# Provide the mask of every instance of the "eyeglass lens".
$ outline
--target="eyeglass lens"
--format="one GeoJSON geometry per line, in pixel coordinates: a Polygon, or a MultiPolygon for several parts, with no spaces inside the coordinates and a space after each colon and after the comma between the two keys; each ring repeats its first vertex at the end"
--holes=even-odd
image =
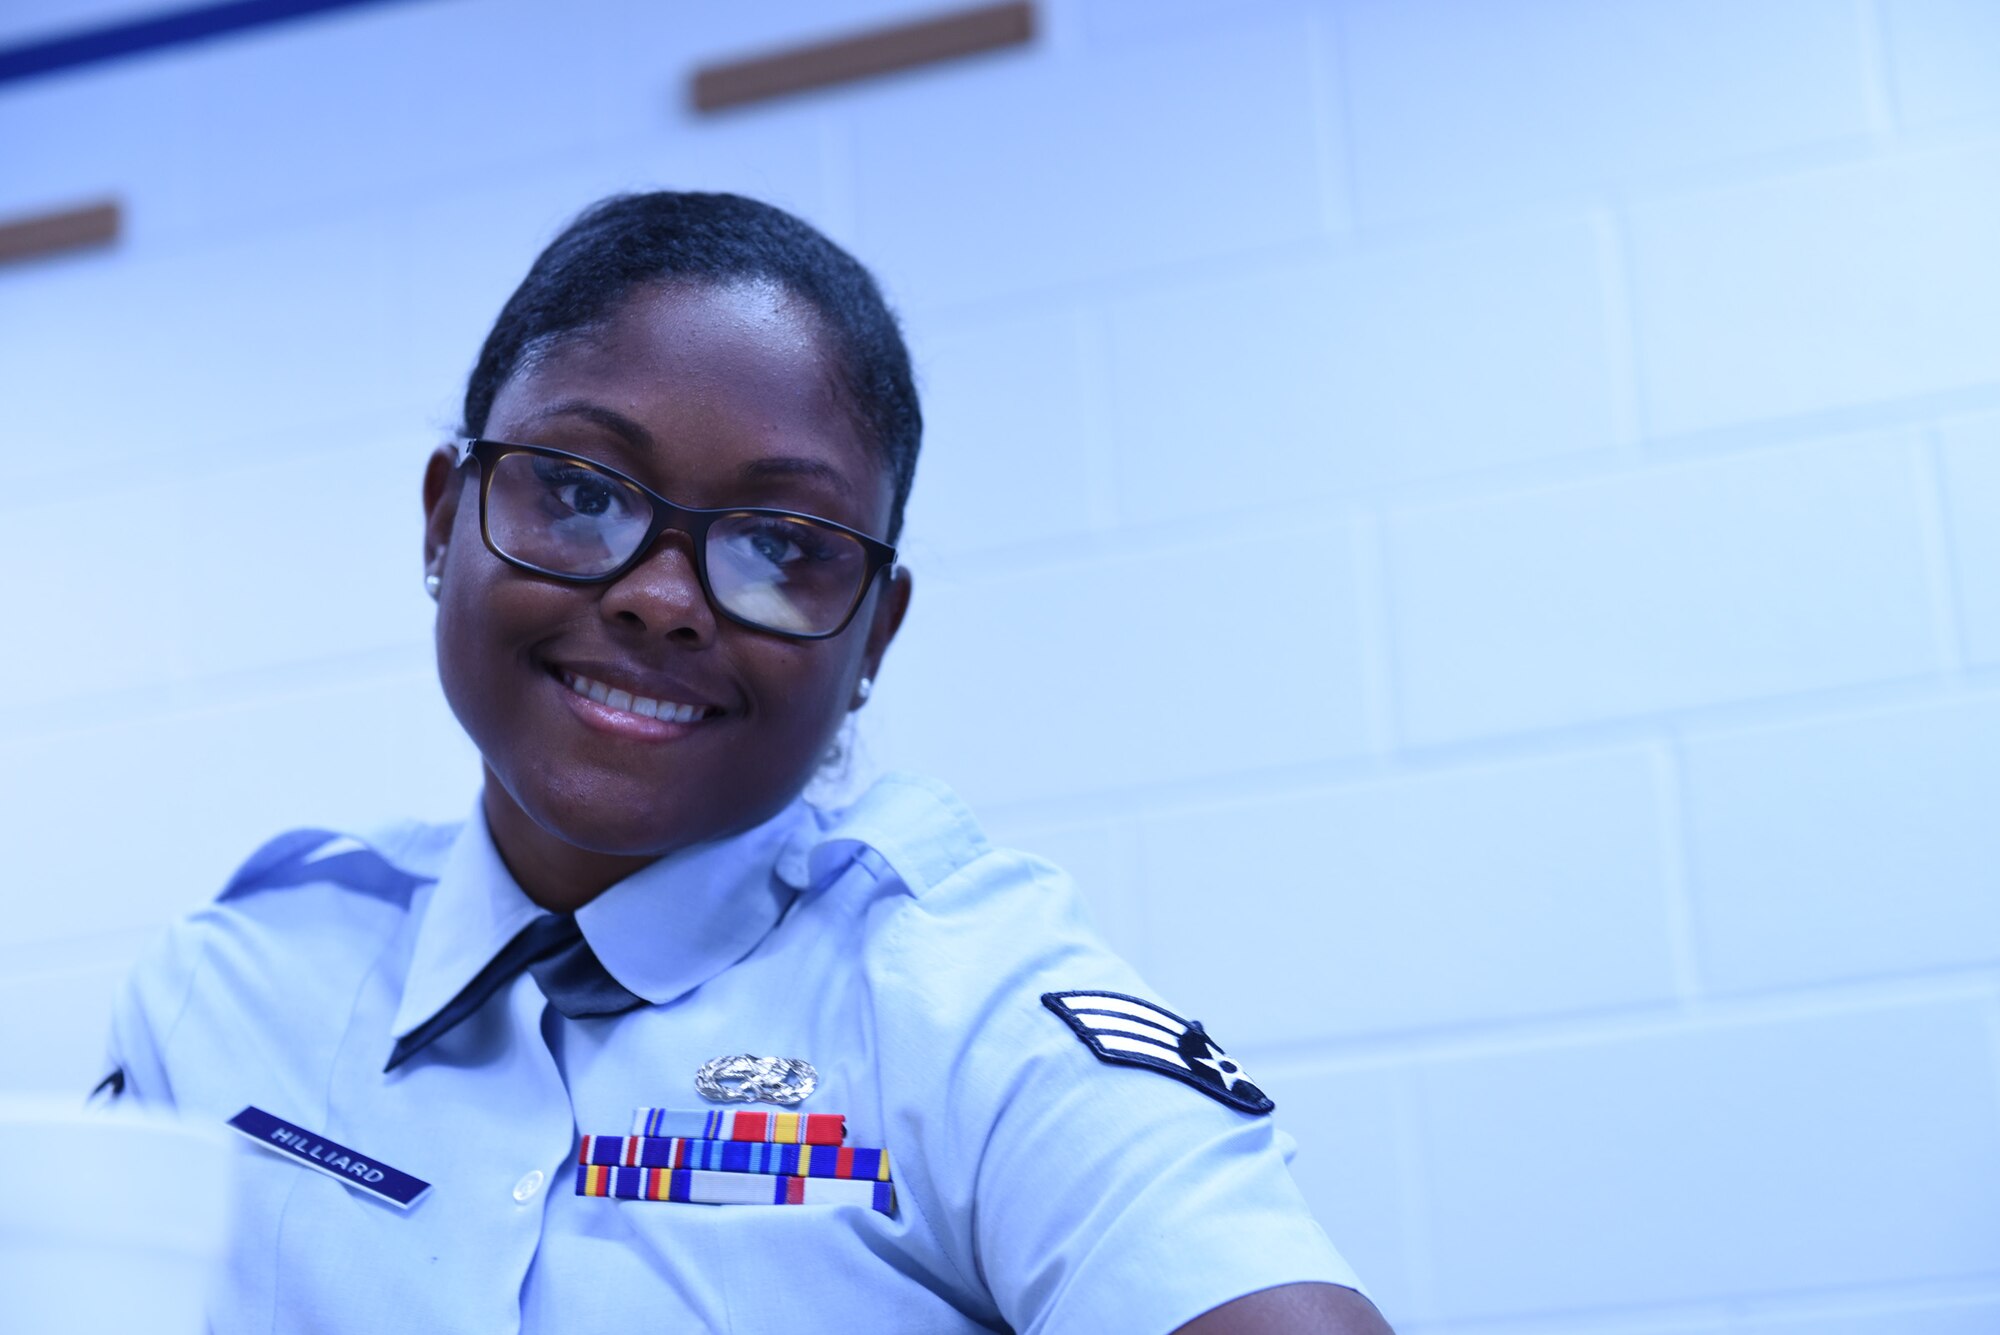
{"type": "MultiPolygon", "coordinates": [[[[867,566],[866,552],[849,534],[802,518],[749,512],[718,515],[707,530],[705,553],[709,594],[725,612],[763,627],[796,634],[824,634],[842,622],[857,597],[867,566]]],[[[575,461],[520,452],[503,455],[495,464],[486,496],[486,523],[491,540],[506,555],[546,571],[588,577],[606,574],[630,558],[644,538],[652,517],[652,501],[631,484],[575,461]]]]}

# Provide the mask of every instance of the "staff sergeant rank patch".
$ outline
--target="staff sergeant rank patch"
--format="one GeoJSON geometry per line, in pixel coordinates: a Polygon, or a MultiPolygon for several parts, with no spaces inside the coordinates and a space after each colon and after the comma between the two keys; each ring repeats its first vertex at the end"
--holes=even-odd
{"type": "Polygon", "coordinates": [[[1043,993],[1042,1004],[1061,1017],[1103,1062],[1146,1067],[1170,1075],[1228,1105],[1251,1114],[1271,1113],[1275,1104],[1207,1034],[1199,1022],[1186,1020],[1152,1003],[1118,993],[1089,991],[1043,993]]]}

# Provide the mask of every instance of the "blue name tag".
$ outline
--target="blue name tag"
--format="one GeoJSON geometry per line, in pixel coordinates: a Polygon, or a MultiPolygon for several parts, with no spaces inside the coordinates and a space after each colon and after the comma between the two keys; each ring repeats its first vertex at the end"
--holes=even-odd
{"type": "Polygon", "coordinates": [[[278,1118],[255,1107],[247,1107],[227,1123],[263,1148],[286,1156],[400,1208],[408,1208],[429,1188],[430,1184],[278,1118]]]}

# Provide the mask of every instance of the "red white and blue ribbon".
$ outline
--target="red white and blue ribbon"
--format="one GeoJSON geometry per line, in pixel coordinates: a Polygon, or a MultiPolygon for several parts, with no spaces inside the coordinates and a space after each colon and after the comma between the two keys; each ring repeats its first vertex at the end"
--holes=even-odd
{"type": "Polygon", "coordinates": [[[585,1135],[577,1162],[589,1165],[659,1167],[826,1178],[891,1180],[890,1162],[886,1150],[836,1145],[820,1145],[673,1137],[585,1135]]]}
{"type": "Polygon", "coordinates": [[[631,1133],[640,1136],[824,1145],[839,1145],[845,1140],[845,1120],[842,1114],[752,1111],[748,1110],[678,1110],[642,1107],[636,1111],[631,1133]]]}
{"type": "Polygon", "coordinates": [[[887,1181],[795,1176],[633,1166],[586,1164],[577,1166],[577,1194],[587,1196],[724,1205],[852,1204],[889,1214],[894,1214],[894,1187],[887,1181]]]}

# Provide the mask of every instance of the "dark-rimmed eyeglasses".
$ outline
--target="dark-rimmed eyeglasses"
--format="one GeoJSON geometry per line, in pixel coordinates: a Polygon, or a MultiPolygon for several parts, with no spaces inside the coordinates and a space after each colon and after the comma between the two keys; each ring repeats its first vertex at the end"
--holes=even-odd
{"type": "Polygon", "coordinates": [[[591,584],[615,581],[643,560],[663,530],[688,534],[694,567],[710,604],[729,619],[760,630],[801,639],[827,638],[845,630],[874,578],[896,560],[893,546],[826,519],[780,509],[745,507],[705,509],[680,506],[633,479],[590,459],[548,447],[474,439],[459,442],[459,467],[475,459],[480,465],[480,522],[483,541],[495,556],[516,568],[568,582],[591,584]]]}

